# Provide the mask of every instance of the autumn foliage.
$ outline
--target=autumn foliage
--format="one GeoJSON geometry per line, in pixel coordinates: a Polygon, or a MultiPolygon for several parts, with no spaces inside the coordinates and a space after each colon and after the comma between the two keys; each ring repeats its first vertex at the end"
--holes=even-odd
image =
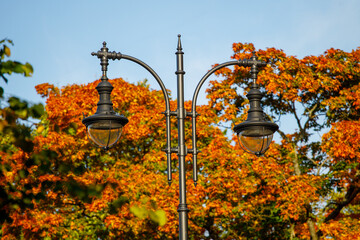
{"type": "MultiPolygon", "coordinates": [[[[321,56],[309,56],[299,59],[293,56],[288,56],[281,50],[271,48],[257,51],[257,57],[269,64],[259,74],[258,83],[264,87],[266,93],[263,102],[268,118],[279,123],[280,144],[275,144],[265,156],[268,162],[274,157],[274,165],[265,171],[257,169],[256,174],[264,183],[257,186],[262,190],[253,197],[263,199],[263,204],[253,208],[252,214],[260,211],[260,215],[273,216],[266,221],[261,221],[263,225],[258,230],[268,230],[270,234],[260,235],[253,230],[251,237],[265,239],[285,239],[289,238],[318,239],[322,238],[351,239],[358,235],[359,224],[358,220],[359,184],[359,114],[360,48],[348,53],[338,49],[329,49],[321,56]],[[282,126],[293,126],[291,130],[283,130],[282,126]],[[273,172],[275,177],[267,176],[266,172],[273,172]],[[270,206],[269,212],[261,212],[270,206]],[[318,137],[325,132],[322,138],[318,137]],[[281,119],[286,119],[284,124],[281,119]]],[[[233,69],[223,69],[217,73],[225,78],[224,81],[213,81],[208,91],[211,105],[216,111],[222,121],[234,123],[243,117],[242,110],[246,110],[247,101],[242,94],[238,94],[242,88],[247,92],[249,70],[240,66],[233,69]]],[[[231,58],[238,59],[249,58],[255,47],[251,44],[238,44],[233,45],[234,54],[231,58]]],[[[250,202],[250,198],[243,198],[250,202]]]]}
{"type": "MultiPolygon", "coordinates": [[[[359,119],[360,48],[349,53],[335,49],[330,49],[320,56],[309,56],[302,59],[287,55],[281,50],[270,48],[256,51],[258,58],[270,64],[259,72],[259,82],[266,94],[262,101],[268,118],[281,126],[278,137],[264,156],[259,158],[246,153],[235,143],[235,137],[227,134],[227,128],[245,119],[247,110],[247,100],[244,93],[248,92],[249,69],[242,67],[227,68],[217,71],[222,80],[212,80],[207,90],[209,103],[197,108],[200,115],[197,120],[199,155],[199,180],[196,188],[192,182],[191,154],[187,155],[187,198],[189,206],[189,239],[357,239],[360,226],[359,215],[360,186],[359,175],[360,124],[359,119]],[[287,125],[293,126],[290,130],[281,128],[287,125]]],[[[19,139],[11,126],[18,126],[19,111],[14,107],[3,108],[0,127],[11,130],[0,133],[1,195],[2,227],[0,237],[7,239],[178,239],[178,184],[177,155],[173,155],[173,182],[171,186],[167,185],[165,153],[161,151],[165,146],[165,122],[163,112],[165,108],[162,92],[151,89],[145,81],[133,85],[119,78],[110,81],[114,87],[112,97],[115,111],[125,115],[129,120],[117,145],[106,152],[94,146],[86,136],[86,130],[81,120],[95,112],[98,96],[95,88],[99,80],[85,85],[71,85],[59,88],[49,84],[38,85],[36,89],[46,100],[45,111],[29,132],[27,139],[19,139]]],[[[233,44],[234,59],[249,58],[255,47],[251,44],[233,44]]],[[[191,148],[191,120],[186,122],[186,144],[191,148]]],[[[172,119],[172,147],[176,146],[177,131],[176,119],[172,119]]],[[[191,102],[185,102],[186,111],[191,111],[191,102]]],[[[176,110],[176,100],[170,102],[172,111],[176,110]]]]}

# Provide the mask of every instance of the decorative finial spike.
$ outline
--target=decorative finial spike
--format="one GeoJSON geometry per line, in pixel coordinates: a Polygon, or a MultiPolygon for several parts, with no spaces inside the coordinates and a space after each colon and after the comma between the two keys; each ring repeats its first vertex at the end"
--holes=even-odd
{"type": "Polygon", "coordinates": [[[103,44],[104,49],[105,48],[107,43],[104,41],[103,44]]]}
{"type": "Polygon", "coordinates": [[[196,187],[197,186],[197,182],[194,182],[194,186],[196,187]]]}
{"type": "Polygon", "coordinates": [[[177,50],[182,50],[181,40],[181,36],[182,35],[178,34],[178,45],[177,50]]]}
{"type": "Polygon", "coordinates": [[[171,186],[172,182],[173,181],[168,181],[168,185],[171,186]]]}

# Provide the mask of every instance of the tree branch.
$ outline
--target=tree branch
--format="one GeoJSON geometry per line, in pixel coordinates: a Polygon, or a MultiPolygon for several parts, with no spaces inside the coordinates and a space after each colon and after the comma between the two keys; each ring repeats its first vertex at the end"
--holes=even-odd
{"type": "Polygon", "coordinates": [[[344,201],[340,202],[341,203],[336,203],[337,207],[325,218],[324,222],[327,222],[336,218],[344,207],[348,205],[357,195],[360,191],[360,187],[356,187],[353,185],[351,185],[347,193],[346,193],[344,201]]]}
{"type": "MultiPolygon", "coordinates": [[[[343,208],[352,202],[352,201],[360,192],[360,187],[357,186],[358,184],[359,177],[357,177],[350,186],[345,196],[343,201],[339,203],[333,203],[338,206],[325,218],[324,223],[328,222],[331,220],[336,219],[340,213],[343,208]]],[[[322,236],[322,231],[320,230],[316,232],[319,237],[322,236]]]]}
{"type": "Polygon", "coordinates": [[[314,116],[315,109],[316,111],[319,105],[319,103],[316,103],[309,111],[308,118],[304,125],[304,129],[307,129],[309,125],[309,121],[313,119],[315,115],[314,116]]]}
{"type": "Polygon", "coordinates": [[[296,111],[295,103],[294,102],[290,102],[289,105],[291,105],[291,108],[293,113],[298,125],[300,132],[304,131],[303,130],[303,128],[302,128],[300,119],[297,114],[296,111]]]}
{"type": "Polygon", "coordinates": [[[287,141],[288,142],[290,142],[290,140],[286,135],[284,132],[279,129],[277,131],[283,139],[287,141]]]}

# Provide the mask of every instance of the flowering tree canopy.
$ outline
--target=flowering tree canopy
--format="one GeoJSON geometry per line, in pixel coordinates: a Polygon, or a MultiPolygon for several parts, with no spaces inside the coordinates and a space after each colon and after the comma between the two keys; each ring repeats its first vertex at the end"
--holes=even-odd
{"type": "MultiPolygon", "coordinates": [[[[248,108],[245,94],[249,89],[249,68],[243,67],[225,68],[216,72],[223,79],[211,81],[207,90],[209,103],[198,107],[197,132],[199,155],[199,181],[196,187],[192,184],[191,155],[187,155],[187,192],[189,207],[189,239],[356,239],[359,227],[359,157],[360,49],[347,53],[341,50],[330,49],[320,56],[309,56],[302,59],[287,55],[281,50],[270,48],[256,51],[258,58],[268,63],[259,73],[258,82],[266,93],[262,102],[270,120],[278,122],[280,126],[280,140],[272,144],[265,156],[256,157],[245,152],[235,144],[235,136],[229,138],[226,129],[220,126],[237,124],[246,118],[248,108]],[[292,117],[292,133],[281,129],[289,122],[281,122],[281,116],[292,117]],[[313,136],[324,133],[320,139],[313,136]]],[[[41,105],[30,105],[14,97],[8,100],[8,106],[1,108],[0,129],[1,190],[0,195],[0,205],[2,229],[0,235],[4,239],[175,239],[178,235],[178,184],[177,155],[173,155],[173,185],[167,186],[165,153],[161,151],[166,145],[164,115],[165,105],[161,91],[152,90],[146,81],[135,84],[128,83],[120,78],[109,80],[113,86],[112,99],[115,111],[125,115],[129,120],[117,145],[107,151],[96,148],[86,136],[86,130],[81,120],[95,112],[98,96],[95,88],[99,81],[84,85],[71,85],[59,88],[49,84],[38,85],[36,89],[46,100],[45,112],[41,105]],[[31,125],[21,123],[20,119],[40,119],[31,125]]],[[[253,44],[235,43],[233,59],[249,58],[255,49],[253,44]]],[[[188,118],[185,135],[187,147],[191,148],[191,122],[188,118]]],[[[175,118],[171,122],[172,146],[176,146],[177,131],[175,118]]],[[[171,100],[171,111],[176,110],[176,101],[171,100]]],[[[186,110],[191,112],[191,101],[185,103],[186,110]]]]}

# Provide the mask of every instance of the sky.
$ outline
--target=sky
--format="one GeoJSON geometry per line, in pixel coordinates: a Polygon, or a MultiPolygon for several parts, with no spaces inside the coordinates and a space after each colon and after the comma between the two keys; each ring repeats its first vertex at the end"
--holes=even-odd
{"type": "MultiPolygon", "coordinates": [[[[185,100],[191,100],[197,83],[213,64],[229,61],[232,54],[232,42],[253,43],[258,50],[272,47],[283,49],[287,55],[294,55],[301,58],[308,55],[319,55],[330,48],[337,48],[347,51],[360,47],[360,0],[260,0],[254,1],[232,0],[184,0],[180,1],[166,0],[154,0],[150,1],[140,0],[57,0],[49,1],[31,0],[2,0],[1,5],[0,25],[1,33],[0,39],[7,38],[13,40],[11,60],[31,63],[34,68],[33,78],[14,75],[9,76],[9,83],[0,82],[0,86],[4,88],[6,94],[14,95],[35,103],[44,101],[36,92],[34,86],[47,82],[59,87],[71,84],[87,84],[101,77],[101,70],[98,59],[89,53],[100,50],[103,41],[107,42],[109,50],[133,56],[145,62],[157,72],[167,88],[171,90],[175,99],[176,95],[176,57],[177,35],[181,33],[184,56],[185,84],[185,100]]],[[[159,89],[157,83],[148,72],[132,62],[123,60],[109,63],[108,78],[121,77],[130,82],[137,82],[147,78],[152,89],[159,89]]],[[[199,103],[205,103],[205,84],[199,98],[199,103]]]]}

